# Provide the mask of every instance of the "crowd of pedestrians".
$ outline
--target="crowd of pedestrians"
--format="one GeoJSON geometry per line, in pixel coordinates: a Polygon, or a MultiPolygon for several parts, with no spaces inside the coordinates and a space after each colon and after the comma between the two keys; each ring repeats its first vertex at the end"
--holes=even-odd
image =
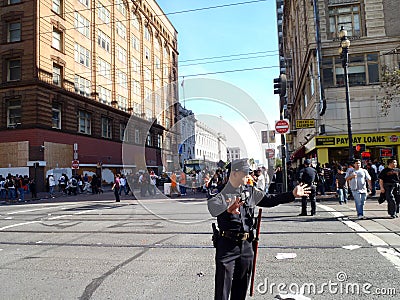
{"type": "Polygon", "coordinates": [[[6,177],[0,176],[0,200],[9,203],[25,202],[25,195],[31,192],[31,198],[36,200],[37,196],[36,183],[34,178],[30,178],[26,175],[22,176],[17,174],[13,175],[9,173],[6,177]]]}

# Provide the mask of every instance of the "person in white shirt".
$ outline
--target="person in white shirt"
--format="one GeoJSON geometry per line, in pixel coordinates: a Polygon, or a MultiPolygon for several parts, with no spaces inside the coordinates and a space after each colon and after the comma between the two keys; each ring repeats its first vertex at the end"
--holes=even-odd
{"type": "Polygon", "coordinates": [[[363,206],[368,192],[366,183],[367,181],[370,187],[371,184],[371,177],[366,169],[361,168],[361,160],[357,159],[354,164],[354,169],[349,168],[347,173],[345,177],[347,182],[349,182],[351,191],[354,198],[357,212],[359,220],[364,218],[363,206]]]}
{"type": "Polygon", "coordinates": [[[53,174],[51,174],[48,176],[49,190],[49,195],[51,198],[55,198],[54,188],[56,184],[55,178],[54,178],[53,174]]]}
{"type": "Polygon", "coordinates": [[[256,186],[256,187],[262,191],[265,191],[265,178],[261,169],[258,169],[256,172],[257,179],[256,186]]]}

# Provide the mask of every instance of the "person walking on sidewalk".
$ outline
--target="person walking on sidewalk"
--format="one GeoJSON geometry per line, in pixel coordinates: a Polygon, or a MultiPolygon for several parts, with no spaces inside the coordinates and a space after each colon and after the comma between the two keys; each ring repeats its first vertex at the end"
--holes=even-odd
{"type": "Polygon", "coordinates": [[[119,195],[120,187],[120,174],[117,174],[115,178],[114,183],[112,187],[112,189],[114,192],[115,197],[116,201],[116,202],[120,202],[120,193],[119,195]]]}
{"type": "Polygon", "coordinates": [[[397,218],[399,213],[400,197],[400,171],[397,167],[397,160],[393,159],[388,159],[388,166],[380,172],[379,177],[379,181],[380,189],[381,193],[385,193],[385,197],[388,203],[388,213],[391,218],[397,218]]]}
{"type": "Polygon", "coordinates": [[[316,186],[315,182],[319,181],[318,180],[318,177],[317,170],[312,167],[310,159],[306,159],[304,162],[304,168],[301,169],[299,174],[299,178],[298,179],[300,183],[307,184],[310,188],[310,192],[308,195],[302,196],[302,208],[301,212],[298,216],[307,216],[307,198],[310,200],[311,204],[311,214],[313,217],[316,213],[316,186]]]}
{"type": "Polygon", "coordinates": [[[339,199],[339,204],[342,205],[343,203],[347,203],[347,197],[348,191],[347,186],[347,182],[345,178],[346,175],[344,171],[343,172],[343,168],[340,164],[337,168],[336,181],[336,189],[339,199]]]}
{"type": "Polygon", "coordinates": [[[365,169],[361,168],[361,160],[356,158],[354,165],[354,169],[350,169],[346,174],[346,181],[349,182],[351,191],[354,198],[358,217],[360,219],[364,219],[364,213],[363,208],[368,192],[366,184],[368,182],[369,185],[371,185],[371,178],[369,174],[365,169]]]}

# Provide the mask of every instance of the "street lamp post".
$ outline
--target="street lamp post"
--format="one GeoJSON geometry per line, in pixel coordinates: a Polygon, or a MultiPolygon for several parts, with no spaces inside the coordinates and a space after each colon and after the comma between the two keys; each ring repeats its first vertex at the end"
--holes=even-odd
{"type": "Polygon", "coordinates": [[[345,89],[346,99],[347,121],[348,132],[349,146],[349,163],[353,163],[354,159],[353,141],[352,132],[351,115],[350,98],[349,86],[348,75],[348,50],[350,46],[350,41],[347,36],[347,32],[342,25],[339,33],[340,41],[341,41],[339,51],[341,55],[342,62],[342,66],[344,70],[344,75],[345,89]]]}

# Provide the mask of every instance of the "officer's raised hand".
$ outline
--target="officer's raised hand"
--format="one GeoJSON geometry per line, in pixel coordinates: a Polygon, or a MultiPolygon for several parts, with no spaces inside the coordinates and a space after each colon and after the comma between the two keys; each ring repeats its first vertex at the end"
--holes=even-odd
{"type": "Polygon", "coordinates": [[[244,201],[241,201],[240,197],[235,197],[235,201],[230,204],[230,202],[232,201],[231,198],[228,198],[228,200],[230,205],[229,206],[227,209],[227,212],[233,214],[240,214],[239,207],[243,205],[244,203],[244,201]]]}
{"type": "Polygon", "coordinates": [[[298,197],[307,196],[309,193],[310,195],[310,188],[307,184],[303,183],[301,183],[294,188],[292,192],[294,197],[298,197]]]}

